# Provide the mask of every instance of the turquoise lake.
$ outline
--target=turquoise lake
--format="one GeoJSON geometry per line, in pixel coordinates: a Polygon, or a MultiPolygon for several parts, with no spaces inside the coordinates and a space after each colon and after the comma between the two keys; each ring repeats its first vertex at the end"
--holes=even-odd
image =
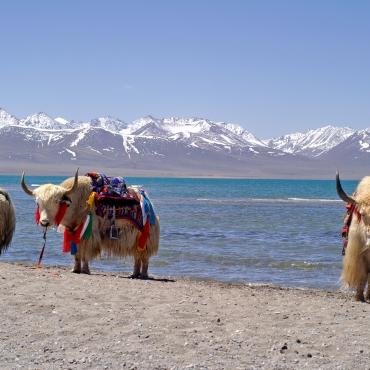
{"type": "MultiPolygon", "coordinates": [[[[161,241],[159,254],[151,259],[149,273],[157,277],[174,277],[183,276],[232,282],[247,282],[270,283],[285,286],[312,287],[338,289],[342,260],[341,252],[342,244],[340,235],[345,205],[337,198],[334,181],[317,180],[256,180],[234,179],[184,179],[162,178],[126,178],[127,184],[140,184],[146,189],[150,196],[161,223],[161,241]]],[[[20,261],[33,263],[37,261],[42,241],[42,230],[34,222],[35,201],[21,190],[18,176],[0,176],[0,186],[9,191],[17,211],[17,229],[12,245],[0,258],[4,261],[20,261]]],[[[45,265],[72,265],[72,257],[61,252],[62,236],[50,229],[43,261],[45,265]]],[[[104,258],[93,263],[91,268],[126,273],[131,272],[132,264],[130,260],[110,260],[104,258]]],[[[36,185],[51,182],[60,183],[66,177],[35,177],[29,176],[26,183],[36,185]]],[[[357,181],[343,181],[343,186],[349,194],[354,190],[357,181]]]]}

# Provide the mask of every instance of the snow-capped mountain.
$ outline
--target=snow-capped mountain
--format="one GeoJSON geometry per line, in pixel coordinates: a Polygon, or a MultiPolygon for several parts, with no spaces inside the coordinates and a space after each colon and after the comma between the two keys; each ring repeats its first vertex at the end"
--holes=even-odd
{"type": "Polygon", "coordinates": [[[370,158],[370,129],[365,129],[363,130],[355,131],[353,134],[336,146],[331,150],[323,155],[322,158],[325,160],[330,160],[338,162],[338,167],[340,168],[342,164],[346,164],[354,166],[358,163],[364,163],[366,167],[366,174],[369,174],[368,165],[370,158]]]}
{"type": "Polygon", "coordinates": [[[304,155],[310,157],[317,157],[327,152],[344,141],[356,131],[347,127],[344,128],[331,126],[326,126],[321,128],[313,130],[309,130],[303,133],[299,132],[282,136],[274,139],[264,140],[265,144],[271,148],[281,150],[287,153],[298,154],[304,155]]]}
{"type": "Polygon", "coordinates": [[[101,117],[88,121],[70,121],[62,117],[53,118],[45,113],[37,113],[20,120],[0,108],[0,171],[5,172],[7,168],[11,171],[18,167],[39,169],[44,168],[57,173],[78,166],[89,169],[118,168],[122,171],[133,171],[137,173],[171,175],[274,177],[297,177],[312,174],[317,177],[324,177],[335,170],[335,167],[353,169],[353,162],[361,170],[362,166],[367,166],[370,159],[370,130],[357,131],[347,128],[328,126],[302,133],[295,133],[268,140],[261,140],[239,125],[199,118],[183,118],[179,117],[159,118],[147,116],[128,123],[119,119],[110,117],[101,117]]]}
{"type": "MultiPolygon", "coordinates": [[[[56,120],[45,113],[37,113],[20,120],[1,110],[2,123],[0,127],[0,159],[8,161],[25,163],[39,166],[46,164],[58,163],[58,166],[53,166],[53,170],[57,170],[67,164],[94,167],[108,166],[161,171],[202,175],[242,175],[253,170],[253,165],[258,165],[262,172],[263,167],[262,162],[268,160],[274,162],[290,155],[278,150],[270,148],[255,136],[238,125],[198,118],[183,118],[173,117],[160,119],[149,116],[141,118],[130,123],[111,117],[102,117],[84,122],[70,121],[58,116],[56,120]]],[[[279,167],[273,164],[274,169],[279,167]]]]}
{"type": "Polygon", "coordinates": [[[10,125],[17,125],[19,124],[19,120],[15,117],[10,114],[6,111],[4,109],[0,108],[0,128],[1,126],[10,125]]]}
{"type": "Polygon", "coordinates": [[[225,150],[229,151],[236,148],[243,148],[267,151],[267,145],[239,126],[220,122],[214,122],[206,119],[192,118],[182,118],[174,117],[159,119],[148,116],[134,122],[130,125],[122,133],[131,137],[135,142],[135,138],[153,138],[171,141],[181,142],[189,147],[206,149],[211,147],[215,150],[225,150]]]}

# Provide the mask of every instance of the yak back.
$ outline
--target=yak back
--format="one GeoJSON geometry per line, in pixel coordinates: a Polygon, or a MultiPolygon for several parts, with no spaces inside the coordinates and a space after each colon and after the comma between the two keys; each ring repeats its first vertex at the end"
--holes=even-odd
{"type": "Polygon", "coordinates": [[[355,198],[358,203],[360,203],[370,205],[370,176],[365,176],[360,182],[357,187],[355,194],[355,198]]]}

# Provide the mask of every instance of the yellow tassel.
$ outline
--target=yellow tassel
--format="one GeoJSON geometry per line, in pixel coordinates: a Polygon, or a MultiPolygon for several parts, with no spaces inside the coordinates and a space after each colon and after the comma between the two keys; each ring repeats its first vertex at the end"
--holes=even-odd
{"type": "Polygon", "coordinates": [[[93,209],[95,198],[96,192],[91,192],[91,194],[90,194],[88,199],[86,203],[89,207],[91,209],[93,209]]]}

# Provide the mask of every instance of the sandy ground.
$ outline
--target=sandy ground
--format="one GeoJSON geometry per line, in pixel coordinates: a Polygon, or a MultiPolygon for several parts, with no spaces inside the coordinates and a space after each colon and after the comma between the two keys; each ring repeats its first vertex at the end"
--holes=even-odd
{"type": "Polygon", "coordinates": [[[281,288],[268,286],[237,285],[182,279],[132,280],[121,274],[109,274],[93,271],[91,276],[74,274],[63,268],[48,268],[38,269],[28,266],[0,263],[1,298],[0,369],[26,368],[35,369],[250,369],[258,368],[269,369],[366,369],[370,368],[370,355],[369,304],[354,302],[351,295],[343,293],[281,288]]]}

